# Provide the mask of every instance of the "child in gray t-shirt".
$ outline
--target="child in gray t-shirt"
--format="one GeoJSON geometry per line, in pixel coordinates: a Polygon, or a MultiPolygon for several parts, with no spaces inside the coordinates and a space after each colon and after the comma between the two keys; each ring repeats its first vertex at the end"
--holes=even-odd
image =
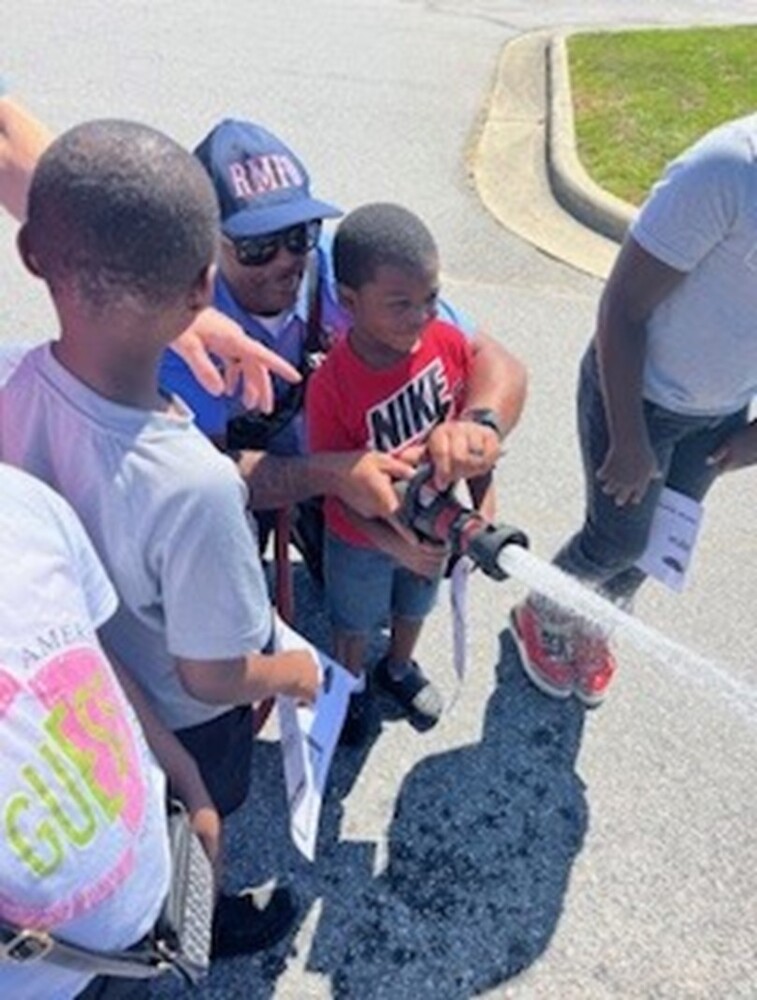
{"type": "MultiPolygon", "coordinates": [[[[10,379],[0,396],[2,458],[34,473],[62,493],[79,513],[119,593],[122,606],[103,636],[109,651],[144,688],[158,714],[194,755],[219,811],[226,813],[241,803],[249,783],[250,704],[280,692],[310,701],[318,688],[318,667],[306,651],[270,653],[271,611],[246,503],[246,492],[231,461],[217,453],[195,428],[181,400],[166,397],[158,390],[157,367],[162,350],[207,305],[218,225],[215,195],[203,170],[191,155],[158,131],[127,122],[101,120],[76,127],[54,142],[41,158],[30,188],[27,221],[19,234],[19,247],[27,268],[46,282],[59,320],[61,338],[30,353],[10,379]]],[[[232,920],[239,930],[217,935],[216,953],[255,950],[269,931],[251,896],[232,920]]]]}

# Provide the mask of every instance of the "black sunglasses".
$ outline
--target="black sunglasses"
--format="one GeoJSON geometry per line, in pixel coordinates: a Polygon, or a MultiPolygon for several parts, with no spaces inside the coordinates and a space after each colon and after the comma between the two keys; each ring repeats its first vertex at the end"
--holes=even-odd
{"type": "Polygon", "coordinates": [[[249,236],[236,239],[226,238],[233,246],[238,263],[243,266],[262,266],[274,259],[281,247],[285,247],[292,254],[302,255],[313,249],[317,244],[321,231],[322,224],[320,219],[298,224],[276,232],[257,236],[249,236]]]}

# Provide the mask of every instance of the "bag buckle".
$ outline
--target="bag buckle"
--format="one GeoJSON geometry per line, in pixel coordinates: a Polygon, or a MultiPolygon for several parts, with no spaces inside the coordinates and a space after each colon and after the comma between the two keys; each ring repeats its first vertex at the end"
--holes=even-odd
{"type": "Polygon", "coordinates": [[[40,960],[46,957],[53,948],[53,940],[50,935],[43,931],[24,929],[8,942],[0,946],[0,954],[4,959],[23,964],[40,960]]]}

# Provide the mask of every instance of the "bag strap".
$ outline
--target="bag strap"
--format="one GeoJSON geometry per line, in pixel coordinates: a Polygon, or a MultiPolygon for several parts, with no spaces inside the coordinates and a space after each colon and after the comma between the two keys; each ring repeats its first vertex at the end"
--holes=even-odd
{"type": "MultiPolygon", "coordinates": [[[[272,413],[263,418],[256,414],[254,418],[257,422],[264,419],[267,436],[270,440],[288,427],[303,409],[307,380],[328,349],[327,339],[321,324],[322,311],[320,265],[317,253],[310,253],[307,258],[305,270],[307,313],[302,349],[302,358],[298,369],[301,376],[301,382],[289,386],[276,404],[272,413]]],[[[250,413],[243,413],[227,421],[227,434],[234,424],[243,438],[245,421],[250,419],[250,413]]]]}
{"type": "Polygon", "coordinates": [[[322,326],[322,313],[320,261],[317,251],[313,251],[308,256],[306,264],[307,298],[306,296],[307,308],[306,335],[303,347],[304,351],[311,354],[325,352],[326,348],[324,333],[322,326]]]}
{"type": "Polygon", "coordinates": [[[155,977],[175,969],[169,953],[161,954],[159,942],[154,945],[135,946],[134,950],[99,952],[77,945],[63,941],[46,931],[22,928],[0,921],[0,962],[10,962],[24,964],[45,961],[69,969],[90,972],[101,975],[139,979],[155,977]]]}
{"type": "MultiPolygon", "coordinates": [[[[245,412],[228,420],[226,425],[227,435],[241,442],[249,441],[249,429],[245,426],[251,423],[264,432],[266,442],[286,429],[302,411],[308,378],[323,358],[329,347],[328,338],[321,324],[322,312],[322,287],[319,258],[316,252],[310,252],[307,257],[305,270],[307,314],[302,345],[302,357],[298,369],[302,380],[294,385],[290,385],[275,403],[272,414],[262,416],[254,411],[245,412]]],[[[235,446],[234,450],[250,447],[250,443],[241,443],[235,446]]],[[[254,443],[253,448],[259,447],[254,443]]]]}

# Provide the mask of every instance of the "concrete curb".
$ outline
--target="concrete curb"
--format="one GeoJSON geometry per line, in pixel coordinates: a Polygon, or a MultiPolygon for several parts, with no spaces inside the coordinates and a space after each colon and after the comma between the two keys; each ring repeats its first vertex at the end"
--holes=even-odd
{"type": "MultiPolygon", "coordinates": [[[[552,29],[520,34],[505,45],[501,52],[485,118],[471,155],[471,170],[478,195],[487,209],[504,227],[550,256],[593,276],[603,279],[609,274],[618,250],[618,241],[609,239],[578,220],[558,202],[550,181],[546,137],[550,107],[547,91],[546,66],[548,46],[555,33],[552,29]]],[[[569,105],[569,95],[562,100],[569,105]]]]}
{"type": "Polygon", "coordinates": [[[586,226],[610,239],[620,243],[637,210],[634,206],[611,194],[596,184],[586,172],[577,155],[566,39],[566,34],[552,36],[547,47],[547,116],[546,151],[550,184],[557,200],[567,211],[586,226]]]}

